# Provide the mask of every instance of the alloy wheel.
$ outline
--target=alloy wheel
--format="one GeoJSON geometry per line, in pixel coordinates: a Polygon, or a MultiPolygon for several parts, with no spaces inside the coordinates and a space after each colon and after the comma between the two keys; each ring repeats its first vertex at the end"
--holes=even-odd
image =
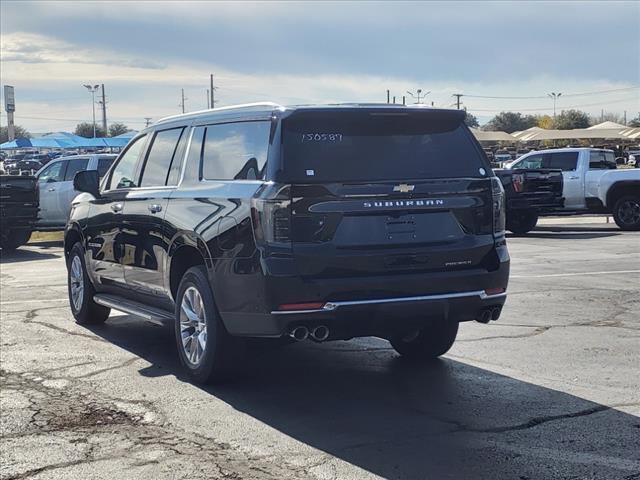
{"type": "Polygon", "coordinates": [[[200,293],[197,288],[190,286],[185,291],[182,297],[180,312],[180,330],[183,350],[185,357],[192,366],[197,366],[201,363],[207,344],[207,324],[203,301],[200,293]]]}
{"type": "Polygon", "coordinates": [[[70,274],[70,279],[71,297],[75,310],[78,311],[81,309],[84,295],[84,279],[82,265],[80,258],[77,255],[73,257],[69,274],[70,274]]]}

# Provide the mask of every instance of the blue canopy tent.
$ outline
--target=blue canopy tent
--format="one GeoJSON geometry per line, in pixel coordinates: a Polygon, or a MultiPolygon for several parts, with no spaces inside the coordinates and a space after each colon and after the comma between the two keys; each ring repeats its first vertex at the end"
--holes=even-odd
{"type": "Polygon", "coordinates": [[[109,137],[87,138],[70,133],[64,132],[55,132],[40,137],[28,139],[26,138],[19,138],[12,141],[0,144],[0,149],[44,148],[49,149],[80,149],[84,148],[88,149],[97,148],[121,148],[127,145],[128,141],[138,132],[130,132],[114,137],[109,137]]]}
{"type": "Polygon", "coordinates": [[[73,142],[66,140],[43,137],[29,139],[21,138],[0,144],[0,149],[12,149],[35,148],[60,149],[69,148],[77,148],[73,142]]]}

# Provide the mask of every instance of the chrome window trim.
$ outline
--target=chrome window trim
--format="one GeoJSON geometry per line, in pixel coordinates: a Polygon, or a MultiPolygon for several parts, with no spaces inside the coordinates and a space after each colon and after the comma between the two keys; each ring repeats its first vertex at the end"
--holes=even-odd
{"type": "Polygon", "coordinates": [[[272,311],[271,314],[276,315],[316,313],[325,312],[332,312],[342,307],[349,306],[368,305],[405,302],[422,301],[438,300],[469,297],[477,296],[482,300],[501,298],[506,296],[506,292],[489,296],[484,290],[473,291],[454,293],[407,297],[402,297],[378,299],[367,300],[349,301],[327,302],[321,309],[282,311],[272,311]]]}

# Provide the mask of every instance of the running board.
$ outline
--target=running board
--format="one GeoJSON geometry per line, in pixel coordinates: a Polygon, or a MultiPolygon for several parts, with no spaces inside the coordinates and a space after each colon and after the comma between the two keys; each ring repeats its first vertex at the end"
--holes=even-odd
{"type": "Polygon", "coordinates": [[[174,316],[167,311],[117,296],[102,294],[95,294],[93,300],[97,303],[103,306],[107,307],[129,314],[140,317],[155,324],[164,325],[174,321],[174,316]]]}

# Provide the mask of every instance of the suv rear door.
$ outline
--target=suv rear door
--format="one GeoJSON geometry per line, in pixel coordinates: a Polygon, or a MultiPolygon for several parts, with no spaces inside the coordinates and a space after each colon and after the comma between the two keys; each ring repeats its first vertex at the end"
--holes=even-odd
{"type": "Polygon", "coordinates": [[[357,108],[298,111],[283,120],[282,163],[279,181],[291,185],[290,227],[275,219],[274,224],[280,235],[289,235],[299,274],[306,276],[351,276],[408,272],[479,268],[494,245],[493,228],[492,175],[482,151],[463,122],[463,113],[453,111],[357,108]]]}

